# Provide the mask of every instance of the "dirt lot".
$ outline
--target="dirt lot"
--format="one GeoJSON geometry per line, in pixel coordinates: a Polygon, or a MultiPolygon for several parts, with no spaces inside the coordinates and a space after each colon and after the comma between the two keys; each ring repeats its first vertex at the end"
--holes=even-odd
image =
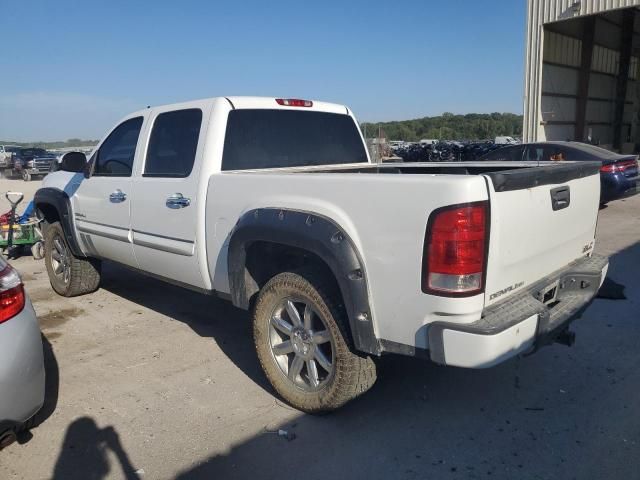
{"type": "MultiPolygon", "coordinates": [[[[26,256],[12,263],[20,270],[36,309],[46,341],[48,383],[43,425],[0,453],[1,479],[74,479],[131,478],[166,479],[322,478],[447,479],[476,478],[533,479],[640,478],[640,417],[635,410],[640,402],[639,304],[640,300],[640,196],[612,204],[600,213],[598,250],[611,255],[610,277],[626,286],[627,300],[597,300],[575,327],[578,342],[572,349],[557,345],[489,370],[474,371],[441,367],[411,358],[387,357],[380,360],[378,384],[365,396],[333,414],[319,417],[305,415],[277,401],[259,370],[252,347],[248,316],[224,302],[176,288],[111,265],[105,266],[103,287],[92,295],[71,299],[58,298],[50,289],[44,265],[26,256]],[[292,441],[271,432],[280,429],[296,436],[292,441]]],[[[35,190],[37,183],[0,180],[0,192],[9,189],[35,190]]]]}

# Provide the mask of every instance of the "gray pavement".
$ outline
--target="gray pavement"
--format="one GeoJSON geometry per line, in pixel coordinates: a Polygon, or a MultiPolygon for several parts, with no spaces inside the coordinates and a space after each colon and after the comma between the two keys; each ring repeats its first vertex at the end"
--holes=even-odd
{"type": "MultiPolygon", "coordinates": [[[[626,286],[627,301],[597,300],[574,326],[578,338],[575,347],[552,346],[492,369],[475,371],[442,367],[411,358],[385,357],[379,361],[379,381],[369,393],[330,416],[307,416],[283,404],[274,395],[260,371],[253,351],[248,315],[224,302],[177,288],[112,265],[105,266],[103,288],[91,295],[70,299],[59,298],[51,291],[43,263],[24,256],[13,263],[22,273],[40,320],[48,363],[48,394],[43,424],[0,453],[0,479],[88,479],[121,478],[165,479],[300,478],[306,479],[559,479],[640,478],[640,417],[635,410],[640,401],[639,307],[640,301],[640,196],[611,204],[600,212],[597,250],[611,255],[610,277],[626,286]],[[291,442],[274,432],[280,428],[296,435],[291,442]]],[[[0,180],[0,192],[12,189],[35,190],[36,183],[0,180]]]]}

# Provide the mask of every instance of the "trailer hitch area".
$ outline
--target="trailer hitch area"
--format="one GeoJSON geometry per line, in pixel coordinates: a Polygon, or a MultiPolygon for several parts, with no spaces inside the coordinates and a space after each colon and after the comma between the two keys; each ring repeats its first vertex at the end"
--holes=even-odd
{"type": "Polygon", "coordinates": [[[570,347],[574,345],[575,341],[575,336],[576,338],[575,332],[571,331],[567,328],[561,332],[555,337],[554,342],[570,347]]]}

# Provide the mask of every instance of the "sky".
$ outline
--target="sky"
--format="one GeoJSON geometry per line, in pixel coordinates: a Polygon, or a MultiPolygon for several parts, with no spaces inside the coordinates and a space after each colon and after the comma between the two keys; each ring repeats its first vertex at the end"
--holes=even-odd
{"type": "Polygon", "coordinates": [[[111,0],[0,0],[1,31],[0,60],[0,139],[16,141],[98,139],[125,114],[143,107],[207,97],[245,95],[316,99],[349,105],[360,121],[405,120],[444,113],[522,112],[526,0],[402,0],[242,1],[156,0],[152,2],[111,0]]]}

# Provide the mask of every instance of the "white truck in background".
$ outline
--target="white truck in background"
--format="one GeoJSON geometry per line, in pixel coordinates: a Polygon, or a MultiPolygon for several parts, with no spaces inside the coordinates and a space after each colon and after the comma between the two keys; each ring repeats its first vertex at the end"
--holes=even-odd
{"type": "Polygon", "coordinates": [[[0,172],[4,173],[4,175],[7,175],[7,172],[11,172],[13,168],[13,154],[19,147],[11,145],[0,145],[0,172]]]}
{"type": "Polygon", "coordinates": [[[472,368],[486,368],[555,340],[571,344],[570,322],[579,316],[594,297],[607,272],[608,260],[593,253],[599,201],[599,165],[586,162],[541,163],[505,162],[403,164],[373,165],[355,119],[348,107],[309,100],[243,97],[223,97],[144,109],[125,117],[102,141],[88,160],[79,152],[64,155],[60,171],[48,175],[35,196],[36,211],[45,224],[45,262],[53,289],[64,297],[90,293],[99,287],[102,260],[113,261],[181,286],[228,299],[238,307],[251,311],[256,351],[263,370],[276,391],[294,407],[309,412],[332,410],[368,390],[377,378],[373,358],[388,353],[427,357],[440,364],[472,368]]]}

